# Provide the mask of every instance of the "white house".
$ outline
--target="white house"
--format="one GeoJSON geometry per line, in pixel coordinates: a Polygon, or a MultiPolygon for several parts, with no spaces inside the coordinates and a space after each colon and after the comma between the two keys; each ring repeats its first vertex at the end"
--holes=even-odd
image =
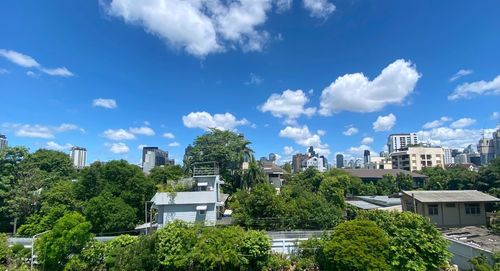
{"type": "Polygon", "coordinates": [[[313,156],[306,160],[306,167],[304,168],[308,168],[312,167],[317,169],[318,171],[323,172],[327,170],[327,169],[324,164],[324,158],[322,157],[313,156]]]}
{"type": "Polygon", "coordinates": [[[159,229],[166,224],[175,220],[181,220],[190,223],[202,223],[206,225],[215,225],[218,218],[222,217],[224,205],[227,195],[221,193],[220,185],[224,183],[220,178],[217,167],[214,163],[214,167],[210,168],[206,167],[202,168],[195,166],[193,173],[194,184],[193,185],[193,191],[169,193],[170,192],[158,192],[152,199],[152,208],[157,210],[156,221],[159,229]]]}

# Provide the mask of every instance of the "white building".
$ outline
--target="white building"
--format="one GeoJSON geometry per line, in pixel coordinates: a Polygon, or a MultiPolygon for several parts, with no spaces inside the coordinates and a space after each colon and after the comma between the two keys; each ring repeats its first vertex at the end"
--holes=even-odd
{"type": "Polygon", "coordinates": [[[454,159],[454,162],[457,164],[465,164],[469,163],[468,155],[464,153],[462,153],[457,155],[456,155],[454,159]]]}
{"type": "Polygon", "coordinates": [[[444,153],[443,148],[439,147],[409,147],[408,150],[391,153],[392,163],[392,169],[400,169],[412,171],[417,171],[423,168],[428,167],[439,167],[444,168],[444,153]]]}
{"type": "Polygon", "coordinates": [[[370,160],[368,164],[367,165],[366,163],[364,168],[369,169],[392,169],[392,161],[390,157],[386,158],[386,157],[373,156],[375,157],[370,157],[370,160]]]}
{"type": "Polygon", "coordinates": [[[0,150],[8,146],[8,142],[6,136],[1,134],[0,135],[0,150]]]}
{"type": "Polygon", "coordinates": [[[157,192],[151,201],[153,202],[152,208],[157,210],[156,222],[158,229],[175,220],[180,220],[190,223],[200,223],[210,226],[214,226],[218,219],[222,217],[224,205],[227,195],[221,193],[220,185],[224,183],[218,174],[218,167],[214,164],[201,163],[196,165],[193,170],[193,178],[194,180],[193,191],[169,193],[167,192],[157,192]]]}
{"type": "Polygon", "coordinates": [[[87,154],[87,150],[84,148],[74,146],[74,147],[71,148],[70,156],[71,162],[72,160],[73,166],[77,169],[82,169],[86,166],[87,154]]]}
{"type": "Polygon", "coordinates": [[[414,145],[418,144],[418,140],[417,135],[416,133],[409,133],[405,134],[393,134],[389,135],[387,145],[389,154],[405,149],[410,145],[414,145]]]}
{"type": "Polygon", "coordinates": [[[451,148],[443,147],[444,155],[444,163],[445,165],[452,164],[454,163],[454,159],[452,155],[452,150],[451,148]]]}
{"type": "Polygon", "coordinates": [[[480,155],[481,163],[481,165],[485,165],[491,162],[495,157],[495,150],[494,141],[493,139],[485,138],[481,138],[477,146],[477,149],[480,155]]]}
{"type": "Polygon", "coordinates": [[[327,167],[325,165],[324,159],[321,155],[321,157],[314,156],[309,158],[306,161],[306,168],[310,168],[311,167],[315,168],[319,171],[321,172],[325,172],[327,169],[327,167]]]}

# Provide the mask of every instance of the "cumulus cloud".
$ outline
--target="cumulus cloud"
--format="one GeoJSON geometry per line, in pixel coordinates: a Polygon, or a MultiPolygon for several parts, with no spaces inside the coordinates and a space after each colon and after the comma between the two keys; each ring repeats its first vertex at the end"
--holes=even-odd
{"type": "Polygon", "coordinates": [[[43,138],[47,139],[54,138],[55,134],[65,132],[77,130],[84,132],[86,131],[76,125],[64,123],[58,126],[51,126],[35,124],[35,125],[28,124],[8,123],[3,123],[2,128],[8,131],[12,131],[16,136],[20,137],[43,138]]]}
{"type": "Polygon", "coordinates": [[[354,146],[349,148],[347,151],[350,154],[354,156],[359,156],[357,157],[364,155],[364,151],[367,150],[372,151],[370,146],[364,145],[363,144],[359,146],[354,146]]]}
{"type": "Polygon", "coordinates": [[[322,91],[320,106],[320,114],[325,115],[330,115],[336,112],[344,111],[361,112],[374,112],[382,109],[388,104],[402,104],[406,97],[412,93],[421,75],[417,71],[415,66],[409,61],[398,59],[383,69],[381,73],[371,81],[362,73],[347,74],[339,77],[329,86],[322,91]]]}
{"type": "Polygon", "coordinates": [[[499,75],[490,81],[485,81],[483,80],[470,83],[465,83],[458,86],[454,89],[453,93],[448,96],[448,100],[455,100],[463,98],[471,98],[475,96],[482,95],[500,95],[500,75],[499,75]]]}
{"type": "Polygon", "coordinates": [[[119,142],[120,143],[105,144],[105,146],[109,147],[109,149],[112,153],[117,154],[124,154],[129,152],[129,148],[125,143],[119,142]]]}
{"type": "Polygon", "coordinates": [[[452,119],[448,117],[442,117],[438,120],[436,120],[429,122],[428,122],[423,125],[423,129],[429,129],[436,128],[442,126],[447,122],[451,121],[452,119]]]}
{"type": "Polygon", "coordinates": [[[136,138],[134,134],[123,129],[115,129],[117,130],[111,129],[107,129],[103,134],[105,137],[111,140],[119,141],[122,140],[131,140],[136,138]]]}
{"type": "Polygon", "coordinates": [[[287,11],[292,7],[293,0],[276,0],[275,3],[278,14],[279,13],[287,11]]]}
{"type": "Polygon", "coordinates": [[[155,134],[154,130],[152,128],[145,126],[141,127],[133,127],[129,128],[129,131],[134,134],[141,135],[150,136],[154,136],[155,134]]]}
{"type": "Polygon", "coordinates": [[[491,135],[496,129],[494,128],[484,129],[455,129],[448,127],[441,127],[437,128],[434,128],[430,130],[421,131],[417,132],[417,136],[423,140],[421,141],[429,142],[433,145],[454,148],[464,148],[471,144],[477,144],[478,141],[482,136],[483,131],[486,137],[491,137],[491,135]]]}
{"type": "Polygon", "coordinates": [[[298,145],[306,147],[313,146],[316,151],[321,154],[328,156],[330,152],[328,144],[321,142],[321,136],[317,134],[311,133],[307,126],[295,127],[288,126],[281,130],[279,134],[280,137],[289,138],[293,139],[298,145]]]}
{"type": "Polygon", "coordinates": [[[92,106],[95,107],[101,107],[109,109],[113,109],[117,108],[117,105],[116,100],[112,99],[97,98],[99,99],[93,99],[92,106]]]}
{"type": "Polygon", "coordinates": [[[74,146],[71,144],[67,143],[63,145],[61,145],[53,141],[50,141],[46,143],[44,147],[46,149],[61,151],[68,150],[72,148],[74,146]]]}
{"type": "Polygon", "coordinates": [[[373,143],[374,141],[373,137],[364,137],[361,142],[362,145],[369,145],[373,143]]]}
{"type": "Polygon", "coordinates": [[[182,117],[183,122],[186,127],[191,128],[200,128],[204,130],[209,130],[210,128],[214,128],[222,130],[234,130],[237,126],[250,125],[249,121],[245,119],[238,120],[235,116],[229,113],[219,114],[214,114],[213,117],[210,113],[202,111],[204,112],[192,112],[187,115],[182,117]]]}
{"type": "Polygon", "coordinates": [[[283,153],[286,155],[290,155],[294,153],[294,148],[291,146],[285,146],[283,149],[283,153]]]}
{"type": "Polygon", "coordinates": [[[451,123],[450,127],[453,128],[464,128],[472,125],[476,123],[476,120],[471,118],[462,118],[458,120],[452,123],[451,123]]]}
{"type": "Polygon", "coordinates": [[[175,138],[175,135],[173,133],[167,132],[168,133],[163,133],[162,137],[166,138],[171,139],[175,138]]]}
{"type": "Polygon", "coordinates": [[[319,129],[318,131],[317,129],[317,134],[321,136],[322,136],[326,135],[326,131],[319,129]]]}
{"type": "Polygon", "coordinates": [[[310,16],[313,17],[326,19],[329,15],[335,11],[336,7],[335,5],[331,3],[327,0],[303,0],[303,4],[306,9],[310,12],[310,16]]]}
{"type": "Polygon", "coordinates": [[[270,112],[273,116],[281,118],[285,118],[287,123],[294,123],[296,119],[302,115],[311,116],[316,112],[316,107],[304,107],[309,101],[309,99],[303,91],[299,89],[295,91],[291,90],[285,90],[282,94],[274,93],[270,96],[264,104],[259,107],[262,112],[270,112]]]}
{"type": "Polygon", "coordinates": [[[460,69],[459,71],[452,76],[449,80],[451,82],[452,82],[462,77],[469,75],[473,73],[473,70],[467,69],[460,69]]]}
{"type": "Polygon", "coordinates": [[[351,125],[346,127],[347,128],[349,128],[343,132],[344,135],[349,136],[353,135],[359,132],[359,130],[351,125]]]}
{"type": "Polygon", "coordinates": [[[394,114],[390,113],[389,115],[385,116],[378,116],[377,120],[374,122],[373,123],[373,127],[374,131],[387,131],[391,130],[396,123],[396,117],[394,114]]]}
{"type": "MultiPolygon", "coordinates": [[[[12,50],[0,49],[0,55],[16,65],[26,68],[35,68],[46,74],[53,76],[67,77],[75,75],[65,67],[52,68],[48,68],[44,67],[32,57],[12,50]]],[[[26,74],[30,75],[34,72],[29,73],[26,74]]]]}
{"type": "Polygon", "coordinates": [[[171,147],[176,147],[180,146],[180,143],[176,142],[171,142],[173,143],[169,143],[168,146],[171,147]]]}

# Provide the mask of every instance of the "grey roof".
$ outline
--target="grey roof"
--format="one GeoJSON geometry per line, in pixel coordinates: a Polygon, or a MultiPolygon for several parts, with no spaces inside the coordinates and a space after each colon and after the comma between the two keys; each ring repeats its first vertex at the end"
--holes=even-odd
{"type": "Polygon", "coordinates": [[[273,163],[263,163],[262,167],[264,172],[267,174],[284,174],[287,172],[280,167],[273,163]]]}
{"type": "Polygon", "coordinates": [[[155,205],[161,205],[184,204],[199,204],[216,203],[216,191],[194,191],[192,192],[177,192],[172,200],[169,193],[161,192],[156,193],[152,200],[155,205]]]}
{"type": "Polygon", "coordinates": [[[486,250],[491,252],[500,250],[500,236],[486,229],[474,226],[465,227],[444,232],[445,237],[450,240],[468,245],[469,246],[478,248],[486,250]]]}
{"type": "Polygon", "coordinates": [[[358,198],[364,201],[381,206],[385,206],[386,207],[390,206],[401,205],[401,201],[400,198],[391,198],[387,196],[356,196],[356,198],[358,198]]]}
{"type": "Polygon", "coordinates": [[[433,191],[403,191],[403,193],[411,197],[414,194],[415,199],[421,202],[428,202],[432,203],[445,202],[495,202],[500,201],[500,199],[476,190],[437,190],[433,191]]]}
{"type": "Polygon", "coordinates": [[[408,175],[410,175],[414,178],[425,178],[428,176],[400,169],[342,169],[342,170],[351,175],[356,177],[363,178],[382,178],[384,175],[389,174],[395,176],[401,173],[408,175]]]}
{"type": "Polygon", "coordinates": [[[345,202],[348,204],[364,210],[377,209],[381,207],[379,206],[365,201],[359,200],[349,200],[345,202]]]}

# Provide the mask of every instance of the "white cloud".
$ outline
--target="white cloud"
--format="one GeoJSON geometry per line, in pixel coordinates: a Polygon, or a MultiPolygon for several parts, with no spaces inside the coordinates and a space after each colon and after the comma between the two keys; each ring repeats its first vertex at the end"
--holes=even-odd
{"type": "Polygon", "coordinates": [[[289,10],[292,6],[293,0],[276,0],[275,3],[277,10],[278,13],[284,12],[289,10]]]}
{"type": "Polygon", "coordinates": [[[376,131],[388,131],[392,129],[396,122],[396,118],[394,114],[390,113],[389,115],[385,116],[378,116],[377,120],[374,122],[373,123],[373,129],[376,131]]]}
{"type": "Polygon", "coordinates": [[[103,135],[107,138],[113,140],[117,141],[122,140],[131,140],[136,138],[134,134],[123,129],[119,129],[115,130],[111,129],[109,129],[105,131],[103,135]]]}
{"type": "Polygon", "coordinates": [[[27,70],[26,75],[33,78],[38,78],[39,76],[40,75],[32,71],[28,71],[27,70]]]}
{"type": "Polygon", "coordinates": [[[247,85],[257,85],[261,84],[264,80],[259,76],[257,74],[251,73],[250,72],[249,80],[245,82],[243,82],[247,85]]]}
{"type": "Polygon", "coordinates": [[[339,77],[329,86],[324,89],[321,96],[320,108],[320,114],[324,115],[328,115],[345,110],[355,112],[374,112],[382,109],[388,104],[402,104],[406,97],[412,93],[420,76],[417,71],[415,66],[409,61],[398,59],[383,69],[381,73],[371,81],[362,73],[347,74],[339,77]]]}
{"type": "Polygon", "coordinates": [[[167,132],[168,133],[163,133],[162,137],[166,138],[171,139],[175,138],[175,135],[173,133],[167,132]]]}
{"type": "Polygon", "coordinates": [[[353,155],[358,157],[364,155],[364,151],[367,150],[372,151],[370,147],[371,146],[363,145],[363,144],[361,145],[356,147],[356,146],[351,147],[346,151],[349,153],[353,155]]]}
{"type": "Polygon", "coordinates": [[[149,136],[154,136],[155,134],[154,130],[152,128],[145,126],[141,127],[133,127],[129,128],[129,131],[134,134],[149,136]]]}
{"type": "Polygon", "coordinates": [[[53,141],[48,141],[44,147],[46,149],[61,151],[66,150],[72,149],[70,148],[74,146],[71,144],[67,143],[63,145],[61,145],[53,141]]]}
{"type": "Polygon", "coordinates": [[[142,151],[143,148],[148,146],[144,144],[141,144],[137,146],[137,149],[142,151]]]}
{"type": "Polygon", "coordinates": [[[348,127],[348,129],[343,132],[344,135],[349,136],[353,135],[359,132],[359,130],[351,125],[349,126],[345,127],[347,128],[348,127]]]}
{"type": "Polygon", "coordinates": [[[373,143],[374,141],[373,137],[364,137],[361,142],[362,145],[369,145],[373,143]]]}
{"type": "Polygon", "coordinates": [[[180,143],[176,142],[171,142],[173,143],[169,143],[168,146],[171,147],[176,147],[180,146],[180,143]]]}
{"type": "Polygon", "coordinates": [[[495,120],[500,119],[500,113],[498,112],[493,112],[491,116],[490,115],[490,119],[495,120]]]}
{"type": "Polygon", "coordinates": [[[189,128],[200,128],[205,130],[209,130],[210,128],[214,128],[222,130],[234,130],[237,126],[250,125],[249,121],[245,119],[237,120],[235,116],[229,113],[219,114],[214,114],[213,117],[210,113],[204,112],[192,112],[187,115],[182,117],[184,125],[189,128]]]}
{"type": "Polygon", "coordinates": [[[279,134],[280,137],[290,138],[294,140],[296,144],[306,147],[313,146],[316,151],[321,154],[327,156],[331,153],[326,143],[322,143],[320,135],[311,133],[307,126],[299,127],[294,127],[288,126],[281,130],[279,134]]]}
{"type": "Polygon", "coordinates": [[[294,153],[294,148],[291,146],[285,146],[283,149],[283,153],[286,155],[290,155],[294,153]]]}
{"type": "Polygon", "coordinates": [[[448,117],[442,117],[438,120],[436,120],[429,122],[428,122],[423,125],[423,129],[429,129],[436,128],[442,126],[447,122],[451,121],[452,119],[448,117]]]}
{"type": "MultiPolygon", "coordinates": [[[[75,75],[65,67],[51,68],[45,68],[33,58],[30,56],[11,50],[0,49],[0,56],[2,56],[13,63],[22,67],[27,68],[36,68],[45,73],[52,76],[58,76],[67,77],[75,75]]],[[[31,76],[35,74],[28,70],[27,75],[31,76]]]]}
{"type": "Polygon", "coordinates": [[[450,127],[453,128],[464,128],[472,125],[476,123],[476,120],[471,118],[462,118],[458,120],[452,123],[451,123],[450,127]]]}
{"type": "Polygon", "coordinates": [[[41,66],[36,60],[29,56],[15,51],[10,50],[0,49],[0,56],[2,56],[13,63],[26,68],[37,68],[41,66]]]}
{"type": "Polygon", "coordinates": [[[99,99],[93,99],[92,106],[95,107],[101,107],[109,109],[113,109],[118,107],[117,106],[116,100],[112,99],[97,98],[99,99]]]}
{"type": "Polygon", "coordinates": [[[316,112],[316,108],[312,107],[305,108],[305,105],[310,101],[306,95],[301,89],[295,91],[291,90],[286,90],[281,94],[273,93],[267,100],[264,104],[259,107],[262,112],[270,112],[273,116],[282,118],[282,117],[286,118],[286,123],[294,123],[295,120],[302,115],[311,116],[316,112]]]}
{"type": "Polygon", "coordinates": [[[125,143],[119,142],[120,143],[105,144],[105,146],[109,147],[109,149],[112,153],[117,154],[124,154],[129,152],[129,148],[125,143]]]}
{"type": "Polygon", "coordinates": [[[7,123],[3,123],[2,128],[9,131],[13,131],[16,136],[20,137],[43,138],[47,139],[54,138],[55,134],[69,131],[78,130],[84,133],[84,129],[80,128],[73,124],[68,124],[64,123],[58,126],[50,126],[35,124],[36,125],[25,124],[7,123]]]}
{"type": "Polygon", "coordinates": [[[336,8],[334,4],[331,3],[327,0],[303,0],[303,4],[306,9],[310,12],[310,17],[322,18],[327,19],[330,14],[334,12],[336,8]]]}
{"type": "Polygon", "coordinates": [[[67,77],[74,76],[74,74],[65,67],[62,67],[58,68],[51,68],[53,69],[45,68],[40,69],[45,73],[52,76],[56,76],[67,77]]]}
{"type": "Polygon", "coordinates": [[[462,98],[471,98],[478,95],[500,95],[500,75],[499,75],[491,81],[485,81],[483,80],[470,83],[465,83],[458,86],[454,89],[453,93],[448,96],[448,100],[454,100],[462,98]]]}
{"type": "Polygon", "coordinates": [[[431,143],[432,145],[436,145],[445,147],[456,148],[464,148],[471,144],[477,144],[478,141],[482,136],[483,131],[486,137],[491,137],[491,133],[495,132],[495,128],[484,129],[455,129],[447,127],[440,127],[429,130],[417,132],[417,135],[422,141],[431,143]]]}
{"type": "Polygon", "coordinates": [[[449,80],[451,82],[452,82],[462,77],[469,75],[473,73],[473,70],[467,69],[460,69],[459,71],[452,76],[449,80]]]}
{"type": "Polygon", "coordinates": [[[326,131],[319,129],[318,131],[317,129],[317,134],[321,136],[322,136],[326,135],[326,131]]]}

